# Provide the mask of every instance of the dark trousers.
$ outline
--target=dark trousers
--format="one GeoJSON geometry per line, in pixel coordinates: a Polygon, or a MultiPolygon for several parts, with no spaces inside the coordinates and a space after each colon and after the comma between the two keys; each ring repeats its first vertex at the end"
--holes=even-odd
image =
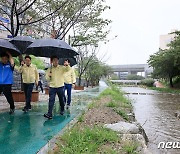
{"type": "Polygon", "coordinates": [[[64,98],[63,100],[64,92],[64,87],[54,88],[50,87],[49,90],[49,104],[48,113],[51,117],[52,116],[52,112],[55,101],[56,93],[58,95],[59,101],[61,107],[61,111],[64,111],[64,98]]]}
{"type": "Polygon", "coordinates": [[[25,108],[27,109],[31,108],[31,101],[32,93],[34,85],[34,83],[23,83],[25,96],[26,103],[25,108]]]}
{"type": "Polygon", "coordinates": [[[38,81],[38,85],[36,86],[36,90],[38,90],[39,85],[43,94],[43,89],[41,81],[38,81]]]}
{"type": "Polygon", "coordinates": [[[65,105],[67,102],[67,105],[70,105],[71,101],[71,96],[72,84],[66,84],[65,82],[64,91],[64,99],[65,105]],[[65,92],[67,89],[67,99],[65,93],[65,92]]]}
{"type": "Polygon", "coordinates": [[[7,100],[10,105],[10,108],[13,109],[15,108],[14,103],[14,101],[12,95],[11,89],[12,85],[11,84],[8,84],[4,85],[0,85],[0,93],[2,93],[2,91],[5,96],[7,100]]]}

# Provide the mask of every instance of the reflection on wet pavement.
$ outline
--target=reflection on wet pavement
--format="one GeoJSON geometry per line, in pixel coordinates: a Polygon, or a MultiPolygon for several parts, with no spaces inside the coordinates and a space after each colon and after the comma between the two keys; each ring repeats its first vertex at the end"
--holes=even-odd
{"type": "Polygon", "coordinates": [[[99,94],[101,90],[97,87],[89,90],[76,93],[73,94],[72,105],[70,110],[66,110],[63,116],[59,115],[60,111],[58,102],[56,102],[53,112],[54,115],[52,120],[48,120],[42,116],[47,112],[48,102],[42,102],[34,105],[31,112],[25,113],[20,110],[16,110],[14,114],[10,115],[7,113],[0,113],[0,153],[12,154],[30,154],[35,153],[42,147],[54,136],[61,130],[84,109],[93,98],[99,94]]]}

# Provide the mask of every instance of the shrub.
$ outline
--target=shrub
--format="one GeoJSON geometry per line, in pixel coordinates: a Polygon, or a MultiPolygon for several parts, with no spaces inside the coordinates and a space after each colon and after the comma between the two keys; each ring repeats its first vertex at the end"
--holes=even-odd
{"type": "Polygon", "coordinates": [[[143,77],[138,75],[132,74],[127,76],[127,80],[141,80],[145,78],[143,77]]]}
{"type": "Polygon", "coordinates": [[[142,82],[139,84],[145,85],[149,87],[153,87],[154,81],[154,79],[150,78],[148,78],[140,81],[142,82]]]}

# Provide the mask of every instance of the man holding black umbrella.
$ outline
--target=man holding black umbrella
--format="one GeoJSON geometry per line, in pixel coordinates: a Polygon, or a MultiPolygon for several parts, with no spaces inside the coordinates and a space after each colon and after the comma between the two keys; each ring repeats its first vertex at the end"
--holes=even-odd
{"type": "Polygon", "coordinates": [[[11,89],[13,82],[13,75],[14,65],[14,61],[10,53],[8,52],[4,53],[1,54],[0,71],[0,93],[3,92],[7,100],[10,105],[10,112],[9,112],[10,114],[14,113],[15,109],[14,102],[11,91],[11,89]]]}
{"type": "Polygon", "coordinates": [[[63,64],[66,66],[61,66],[57,63],[59,63],[59,58],[57,56],[53,56],[52,55],[51,60],[53,66],[47,70],[46,74],[46,78],[49,82],[50,89],[49,90],[49,102],[48,113],[44,114],[44,118],[45,117],[49,119],[52,119],[52,112],[55,101],[55,97],[57,93],[58,96],[59,98],[60,107],[61,105],[60,114],[63,115],[64,113],[64,98],[63,100],[64,92],[64,73],[69,71],[70,67],[67,61],[63,64]]]}

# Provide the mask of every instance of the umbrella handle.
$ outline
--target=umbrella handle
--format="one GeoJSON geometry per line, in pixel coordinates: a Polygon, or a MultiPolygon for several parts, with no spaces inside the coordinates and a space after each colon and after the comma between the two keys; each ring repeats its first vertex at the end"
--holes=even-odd
{"type": "MultiPolygon", "coordinates": [[[[50,73],[52,73],[52,64],[51,62],[50,73]]],[[[51,81],[51,77],[50,75],[50,79],[51,81]]]]}

